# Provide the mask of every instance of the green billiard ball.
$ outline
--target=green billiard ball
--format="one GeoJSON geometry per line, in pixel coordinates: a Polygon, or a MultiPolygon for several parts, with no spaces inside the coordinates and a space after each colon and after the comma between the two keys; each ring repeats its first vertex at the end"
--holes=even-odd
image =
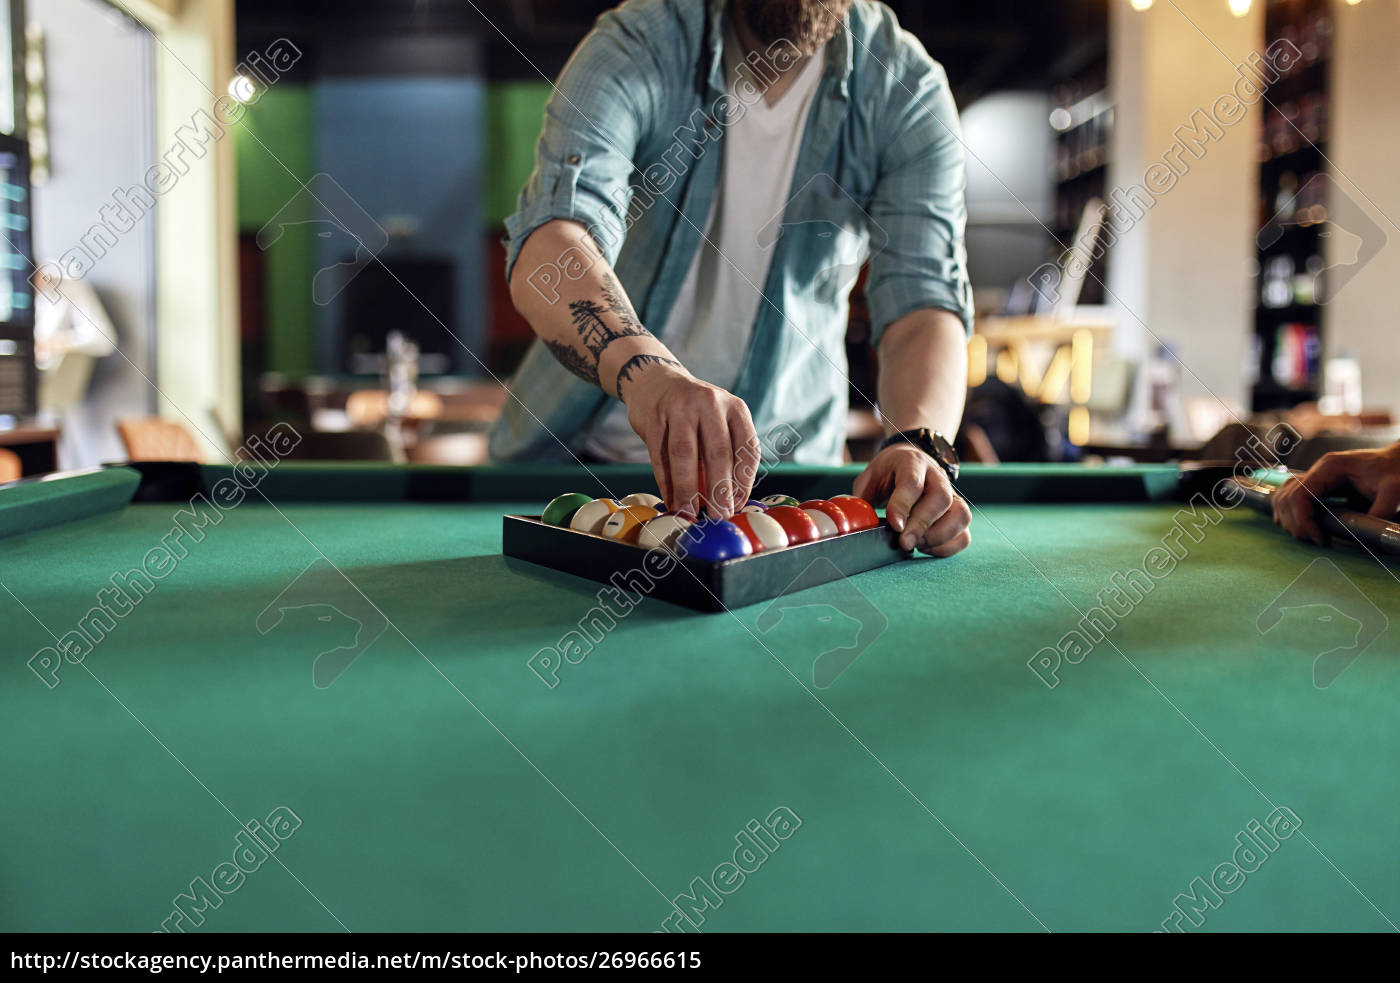
{"type": "Polygon", "coordinates": [[[580,493],[565,493],[551,500],[543,511],[541,518],[544,523],[555,526],[567,527],[579,508],[592,500],[590,496],[580,493]]]}
{"type": "Polygon", "coordinates": [[[775,494],[763,497],[760,502],[767,507],[780,506],[800,506],[799,500],[789,495],[775,494]]]}

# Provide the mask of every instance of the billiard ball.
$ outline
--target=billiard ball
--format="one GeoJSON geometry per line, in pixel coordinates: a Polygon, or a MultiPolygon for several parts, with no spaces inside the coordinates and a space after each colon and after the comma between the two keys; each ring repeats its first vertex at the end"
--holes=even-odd
{"type": "Polygon", "coordinates": [[[541,514],[541,521],[552,526],[567,527],[580,507],[591,501],[590,497],[581,493],[565,493],[555,498],[548,503],[541,514]]]}
{"type": "Polygon", "coordinates": [[[662,508],[663,504],[660,497],[649,493],[634,493],[626,496],[619,500],[622,506],[628,506],[637,505],[649,507],[659,512],[662,508]]]}
{"type": "Polygon", "coordinates": [[[601,531],[603,536],[625,542],[632,542],[636,540],[643,523],[657,517],[659,513],[652,507],[641,505],[624,505],[606,518],[601,531]]]}
{"type": "Polygon", "coordinates": [[[832,517],[818,509],[801,509],[812,518],[819,531],[819,538],[823,539],[833,537],[839,534],[839,529],[832,517]]]}
{"type": "Polygon", "coordinates": [[[662,514],[642,524],[637,536],[637,545],[649,550],[659,548],[674,552],[676,539],[692,524],[690,520],[675,514],[662,514]]]}
{"type": "Polygon", "coordinates": [[[768,507],[777,506],[797,506],[800,504],[798,499],[788,495],[776,494],[763,497],[759,503],[768,507]]]}
{"type": "Polygon", "coordinates": [[[821,531],[811,514],[797,506],[777,505],[769,508],[765,514],[779,522],[787,536],[789,545],[794,546],[821,538],[821,531]]]}
{"type": "MultiPolygon", "coordinates": [[[[834,524],[835,533],[829,533],[823,530],[824,535],[839,535],[854,531],[854,526],[839,506],[826,500],[811,500],[802,503],[799,507],[810,512],[819,513],[827,517],[834,524]]],[[[821,520],[817,519],[818,525],[822,525],[821,520]]]]}
{"type": "Polygon", "coordinates": [[[727,520],[703,519],[694,523],[682,533],[676,542],[677,549],[683,556],[709,562],[719,562],[753,554],[753,546],[737,526],[727,520]]]}
{"type": "Polygon", "coordinates": [[[740,510],[741,513],[761,512],[766,511],[767,507],[762,501],[749,499],[746,503],[740,510]]]}
{"type": "Polygon", "coordinates": [[[830,498],[831,503],[839,506],[851,522],[854,529],[859,530],[874,528],[879,525],[879,517],[873,505],[867,501],[854,495],[841,495],[830,498]]]}
{"type": "Polygon", "coordinates": [[[610,515],[622,507],[617,501],[607,498],[598,498],[590,501],[578,508],[569,524],[571,529],[582,532],[595,534],[599,533],[610,515]]]}
{"type": "Polygon", "coordinates": [[[741,512],[730,520],[749,540],[755,552],[786,547],[788,543],[787,535],[778,521],[767,515],[763,510],[753,512],[741,512]]]}

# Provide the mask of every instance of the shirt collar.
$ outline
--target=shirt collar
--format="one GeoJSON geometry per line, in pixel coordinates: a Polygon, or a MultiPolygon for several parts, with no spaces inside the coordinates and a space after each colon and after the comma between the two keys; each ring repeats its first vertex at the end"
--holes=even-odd
{"type": "MultiPolygon", "coordinates": [[[[724,63],[724,22],[732,0],[709,0],[708,42],[709,67],[707,83],[713,94],[721,95],[728,91],[728,81],[724,63]]],[[[840,28],[826,46],[826,73],[838,79],[839,83],[838,91],[844,97],[849,96],[849,78],[852,64],[853,42],[850,26],[850,12],[848,11],[840,28]]]]}

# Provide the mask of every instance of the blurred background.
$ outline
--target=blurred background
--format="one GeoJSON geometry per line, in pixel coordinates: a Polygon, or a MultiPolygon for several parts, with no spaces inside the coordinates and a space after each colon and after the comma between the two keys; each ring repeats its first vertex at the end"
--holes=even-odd
{"type": "MultiPolygon", "coordinates": [[[[485,460],[485,435],[506,397],[503,386],[532,336],[510,304],[504,280],[503,223],[529,173],[550,82],[608,1],[553,0],[0,0],[0,214],[8,276],[0,280],[0,479],[128,459],[219,458],[282,421],[304,433],[300,457],[472,464],[485,460]],[[314,202],[329,206],[342,222],[320,220],[314,202]]],[[[967,244],[978,312],[961,449],[971,460],[1153,460],[1227,456],[1244,434],[1282,419],[1348,447],[1393,440],[1400,403],[1400,356],[1394,300],[1400,277],[1400,0],[982,0],[888,4],[946,69],[961,112],[969,156],[967,244]]],[[[875,361],[859,281],[850,299],[851,459],[869,456],[881,430],[873,406],[875,361]]]]}

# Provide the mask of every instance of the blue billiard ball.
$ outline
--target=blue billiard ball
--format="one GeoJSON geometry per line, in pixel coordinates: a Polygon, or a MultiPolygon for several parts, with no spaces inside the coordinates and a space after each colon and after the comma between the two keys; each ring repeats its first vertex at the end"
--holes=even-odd
{"type": "Polygon", "coordinates": [[[753,546],[739,528],[729,521],[705,518],[692,524],[677,540],[677,549],[681,555],[708,562],[718,562],[752,554],[753,546]]]}

